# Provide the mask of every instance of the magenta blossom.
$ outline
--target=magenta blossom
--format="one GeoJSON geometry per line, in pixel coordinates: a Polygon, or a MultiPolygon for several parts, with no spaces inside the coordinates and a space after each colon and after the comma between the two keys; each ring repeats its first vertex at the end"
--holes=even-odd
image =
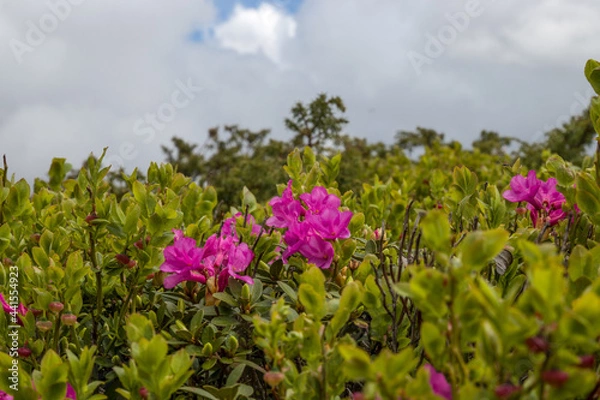
{"type": "Polygon", "coordinates": [[[226,288],[229,276],[251,284],[253,280],[248,276],[239,275],[250,265],[254,255],[246,243],[239,243],[239,239],[231,234],[219,236],[215,235],[210,236],[201,248],[196,247],[195,240],[183,237],[181,231],[174,230],[175,234],[174,246],[168,246],[164,251],[165,261],[161,266],[161,271],[171,273],[164,281],[165,288],[169,289],[184,281],[193,281],[206,284],[211,277],[217,280],[216,291],[222,291],[226,288]]]}
{"type": "Polygon", "coordinates": [[[310,213],[317,215],[328,209],[333,210],[337,210],[339,207],[341,202],[339,198],[332,194],[328,194],[326,189],[322,187],[315,187],[310,193],[306,193],[299,195],[300,199],[305,203],[310,213]]]}
{"type": "Polygon", "coordinates": [[[76,393],[73,387],[68,383],[67,384],[66,399],[70,399],[75,400],[77,399],[76,393]]]}
{"type": "Polygon", "coordinates": [[[311,235],[305,240],[304,240],[299,248],[299,252],[305,257],[307,258],[308,262],[313,264],[322,269],[328,269],[333,261],[334,251],[332,244],[329,242],[316,235],[311,235]]]}
{"type": "Polygon", "coordinates": [[[203,250],[197,247],[194,239],[183,236],[183,232],[179,230],[173,230],[174,234],[174,245],[168,246],[164,249],[164,256],[165,260],[160,268],[162,272],[174,273],[165,279],[164,284],[166,288],[172,288],[181,282],[189,280],[202,283],[206,283],[206,276],[199,272],[200,266],[200,262],[203,256],[203,250]]]}
{"type": "Polygon", "coordinates": [[[294,199],[291,187],[292,181],[290,180],[286,188],[283,192],[281,197],[274,197],[269,203],[273,211],[273,216],[266,221],[266,225],[278,228],[287,228],[295,223],[300,218],[304,216],[305,212],[300,202],[300,201],[294,199]]]}
{"type": "Polygon", "coordinates": [[[346,239],[350,237],[350,232],[348,228],[349,223],[353,215],[351,211],[347,211],[341,212],[336,209],[325,209],[319,213],[321,214],[314,214],[307,217],[306,219],[319,236],[325,239],[329,239],[333,240],[338,239],[346,239]]]}
{"type": "MultiPolygon", "coordinates": [[[[546,182],[536,178],[535,171],[530,171],[527,178],[520,176],[515,176],[511,181],[511,190],[503,192],[503,197],[512,202],[528,202],[527,206],[534,226],[540,227],[546,224],[553,226],[568,215],[561,209],[566,200],[563,194],[556,189],[557,182],[555,178],[549,178],[546,182]]],[[[575,205],[575,210],[579,209],[575,205]]]]}
{"type": "Polygon", "coordinates": [[[504,198],[512,202],[521,202],[523,201],[531,203],[533,202],[535,197],[542,182],[537,179],[535,170],[530,170],[526,178],[520,175],[514,176],[510,181],[511,190],[506,191],[502,194],[504,198]]]}
{"type": "Polygon", "coordinates": [[[430,379],[429,383],[432,389],[433,393],[442,398],[448,400],[452,400],[452,389],[450,385],[443,374],[436,371],[434,367],[429,364],[425,364],[424,367],[428,370],[430,379]]]}
{"type": "Polygon", "coordinates": [[[13,400],[14,398],[14,397],[5,392],[1,390],[0,391],[0,400],[13,400]]]}
{"type": "Polygon", "coordinates": [[[266,221],[266,225],[278,228],[288,228],[283,237],[287,247],[281,256],[285,263],[292,254],[299,253],[307,258],[308,262],[325,269],[330,267],[334,257],[334,249],[331,241],[338,239],[345,239],[350,237],[349,224],[353,214],[349,211],[339,211],[341,200],[336,196],[328,193],[324,187],[315,186],[310,193],[304,193],[299,196],[302,203],[294,198],[291,188],[291,180],[281,196],[274,198],[269,203],[273,210],[273,216],[266,221]]]}

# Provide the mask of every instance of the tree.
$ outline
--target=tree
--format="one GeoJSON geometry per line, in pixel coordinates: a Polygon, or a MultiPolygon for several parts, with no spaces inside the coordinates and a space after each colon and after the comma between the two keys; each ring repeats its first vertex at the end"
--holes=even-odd
{"type": "Polygon", "coordinates": [[[510,145],[514,139],[513,138],[505,137],[500,136],[497,132],[484,130],[480,134],[480,138],[476,140],[472,143],[473,148],[477,149],[481,152],[487,154],[498,156],[502,156],[506,155],[505,147],[510,145]]]}
{"type": "Polygon", "coordinates": [[[323,152],[329,140],[338,145],[340,138],[340,134],[344,126],[348,121],[337,114],[346,112],[345,106],[341,98],[336,96],[328,98],[326,94],[322,93],[307,106],[299,102],[291,109],[292,117],[285,119],[285,126],[296,134],[292,140],[292,144],[297,147],[310,146],[316,154],[323,152]]]}
{"type": "Polygon", "coordinates": [[[396,143],[400,148],[406,150],[411,153],[414,148],[421,147],[431,148],[436,144],[444,144],[444,133],[439,133],[432,129],[417,127],[416,132],[408,131],[400,131],[395,135],[396,143]]]}

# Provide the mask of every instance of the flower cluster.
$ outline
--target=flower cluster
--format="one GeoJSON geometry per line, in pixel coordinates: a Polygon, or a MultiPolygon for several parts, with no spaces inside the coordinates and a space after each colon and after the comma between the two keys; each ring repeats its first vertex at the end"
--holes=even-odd
{"type": "Polygon", "coordinates": [[[300,200],[294,198],[291,188],[292,181],[289,181],[287,187],[283,192],[281,197],[274,197],[269,204],[272,208],[273,216],[266,221],[266,225],[274,227],[287,229],[284,238],[287,248],[282,255],[284,262],[294,253],[300,253],[310,262],[323,269],[329,268],[335,255],[331,240],[350,238],[348,226],[353,214],[349,211],[339,211],[341,200],[336,196],[328,193],[324,187],[316,187],[309,193],[300,194],[300,200]]]}
{"type": "Polygon", "coordinates": [[[567,216],[566,212],[562,210],[562,205],[566,202],[564,195],[556,190],[556,178],[550,178],[546,181],[542,181],[536,177],[536,171],[530,170],[526,178],[520,175],[513,177],[510,183],[511,189],[504,192],[502,197],[512,202],[526,202],[534,226],[539,227],[544,226],[547,222],[550,226],[554,225],[567,216]]]}
{"type": "Polygon", "coordinates": [[[235,229],[235,217],[224,221],[221,233],[210,236],[202,247],[196,246],[196,240],[184,236],[182,231],[174,230],[174,245],[165,247],[164,252],[165,262],[160,266],[161,271],[171,274],[164,279],[164,286],[169,289],[174,287],[183,281],[193,281],[207,284],[211,292],[222,291],[226,288],[229,277],[253,284],[252,278],[241,274],[250,264],[254,257],[253,253],[246,243],[241,243],[235,229]]]}

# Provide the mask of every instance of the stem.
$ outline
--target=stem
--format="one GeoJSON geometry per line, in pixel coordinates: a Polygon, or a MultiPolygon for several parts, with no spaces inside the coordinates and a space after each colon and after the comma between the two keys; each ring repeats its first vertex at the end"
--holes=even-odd
{"type": "Polygon", "coordinates": [[[59,345],[61,322],[61,321],[57,314],[56,322],[54,326],[54,336],[53,340],[55,348],[57,354],[60,354],[60,349],[59,345]]]}
{"type": "Polygon", "coordinates": [[[597,144],[596,149],[595,166],[596,181],[599,186],[600,186],[600,137],[596,138],[597,144]]]}
{"type": "Polygon", "coordinates": [[[70,330],[72,338],[72,341],[74,341],[79,353],[80,355],[81,353],[81,346],[79,338],[77,334],[76,333],[75,328],[74,326],[70,326],[70,330]]]}
{"type": "MultiPolygon", "coordinates": [[[[454,303],[456,284],[454,276],[450,273],[450,286],[451,298],[449,306],[449,312],[452,329],[450,337],[451,343],[451,351],[459,365],[460,378],[461,382],[468,375],[466,366],[460,348],[460,339],[459,324],[454,311],[454,303]]],[[[456,392],[458,385],[457,378],[454,373],[452,374],[453,380],[452,390],[453,394],[453,398],[458,398],[458,393],[456,392]]]]}
{"type": "Polygon", "coordinates": [[[132,284],[128,293],[125,300],[121,306],[118,317],[117,324],[116,323],[117,330],[107,348],[107,349],[111,349],[115,343],[118,335],[118,329],[121,325],[121,323],[125,313],[125,311],[135,292],[137,292],[137,283],[139,276],[140,269],[139,266],[134,275],[133,280],[134,283],[132,284]]]}

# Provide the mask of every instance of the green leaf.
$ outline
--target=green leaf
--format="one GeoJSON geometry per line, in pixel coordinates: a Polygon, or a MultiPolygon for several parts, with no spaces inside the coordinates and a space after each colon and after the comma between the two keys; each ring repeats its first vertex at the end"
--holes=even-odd
{"type": "Polygon", "coordinates": [[[597,60],[589,59],[586,64],[584,70],[585,75],[587,79],[593,88],[596,94],[600,95],[600,64],[597,60]]]}
{"type": "Polygon", "coordinates": [[[64,179],[67,173],[71,168],[70,164],[67,164],[65,158],[53,158],[48,174],[50,178],[49,181],[49,186],[54,190],[59,190],[60,186],[64,179]]]}
{"type": "Polygon", "coordinates": [[[480,270],[497,255],[502,251],[509,237],[509,233],[501,228],[485,231],[478,231],[470,232],[460,244],[459,250],[463,264],[472,270],[480,270]]]}
{"type": "Polygon", "coordinates": [[[363,292],[362,284],[358,281],[354,281],[349,283],[344,287],[337,311],[335,313],[328,327],[328,339],[332,340],[336,337],[340,330],[349,319],[350,315],[362,302],[363,292]]]}
{"type": "Polygon", "coordinates": [[[439,362],[443,359],[447,346],[446,340],[437,326],[430,322],[424,321],[421,327],[421,337],[423,346],[430,359],[435,360],[439,362]]]}
{"type": "Polygon", "coordinates": [[[600,97],[594,97],[591,101],[589,114],[590,112],[590,118],[595,131],[600,135],[600,97]]]}
{"type": "Polygon", "coordinates": [[[450,252],[451,246],[451,229],[448,217],[445,213],[439,210],[432,210],[423,218],[420,225],[422,230],[422,235],[424,240],[431,250],[446,253],[450,252]]]}
{"type": "Polygon", "coordinates": [[[594,179],[588,173],[580,173],[576,179],[576,200],[579,208],[588,215],[595,224],[600,224],[600,191],[594,179]]]}

